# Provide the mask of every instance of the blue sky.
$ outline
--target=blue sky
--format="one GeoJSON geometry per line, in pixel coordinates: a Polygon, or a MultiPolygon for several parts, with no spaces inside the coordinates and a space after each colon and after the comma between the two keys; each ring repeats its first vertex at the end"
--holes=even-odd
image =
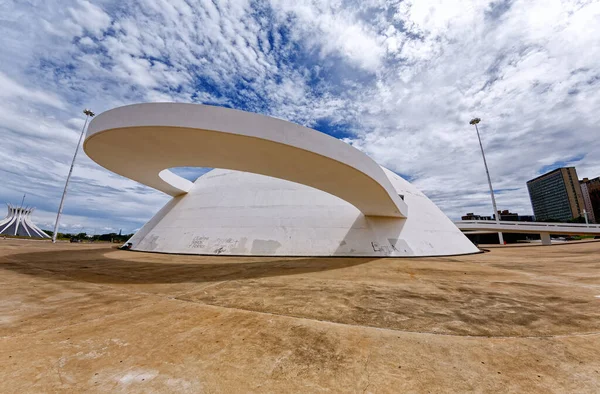
{"type": "MultiPolygon", "coordinates": [[[[417,185],[451,217],[456,219],[466,212],[491,213],[487,184],[476,137],[468,121],[475,116],[483,118],[480,128],[500,209],[531,214],[525,182],[544,171],[566,164],[576,166],[580,178],[600,176],[600,5],[598,1],[533,0],[461,1],[455,0],[347,1],[243,1],[141,0],[137,1],[33,0],[0,2],[0,200],[17,204],[26,191],[26,204],[38,207],[33,219],[43,228],[51,228],[75,145],[84,120],[81,112],[86,106],[98,113],[124,104],[154,101],[196,102],[253,111],[299,123],[343,139],[417,185]]],[[[127,233],[138,228],[168,200],[167,196],[102,169],[80,152],[65,208],[62,230],[95,233],[122,230],[127,233]]],[[[192,179],[203,171],[189,168],[179,172],[192,179]]]]}

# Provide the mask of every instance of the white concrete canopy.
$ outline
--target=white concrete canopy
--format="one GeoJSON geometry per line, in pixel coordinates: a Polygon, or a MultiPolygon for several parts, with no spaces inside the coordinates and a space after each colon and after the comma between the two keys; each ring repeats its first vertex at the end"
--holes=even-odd
{"type": "Polygon", "coordinates": [[[99,114],[90,124],[83,148],[88,156],[107,169],[173,196],[184,194],[190,190],[192,183],[167,169],[177,167],[210,167],[245,171],[300,183],[332,194],[350,203],[369,216],[406,217],[409,209],[395,191],[379,165],[363,153],[343,142],[327,135],[299,125],[266,116],[230,109],[204,105],[172,103],[148,103],[121,107],[99,114]]]}

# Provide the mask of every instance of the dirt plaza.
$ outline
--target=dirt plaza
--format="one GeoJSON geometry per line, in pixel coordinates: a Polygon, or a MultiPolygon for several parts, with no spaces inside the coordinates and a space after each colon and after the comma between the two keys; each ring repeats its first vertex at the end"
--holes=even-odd
{"type": "Polygon", "coordinates": [[[108,244],[75,244],[5,239],[0,244],[0,392],[208,392],[380,392],[600,392],[600,242],[569,243],[547,247],[500,247],[475,255],[432,258],[305,258],[194,256],[156,254],[121,251],[108,244]]]}

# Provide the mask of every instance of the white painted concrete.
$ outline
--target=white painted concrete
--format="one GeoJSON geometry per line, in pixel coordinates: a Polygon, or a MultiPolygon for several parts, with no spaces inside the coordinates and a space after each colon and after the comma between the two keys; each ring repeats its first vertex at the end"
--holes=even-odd
{"type": "Polygon", "coordinates": [[[379,166],[366,155],[341,141],[313,130],[274,118],[223,108],[199,105],[157,103],[122,107],[100,114],[90,124],[84,146],[86,153],[99,164],[117,173],[167,193],[175,197],[131,239],[134,250],[174,253],[252,255],[318,256],[429,256],[474,253],[479,251],[436,206],[413,186],[395,174],[379,166]],[[182,166],[213,167],[222,169],[210,171],[192,184],[167,169],[182,166]]]}
{"type": "Polygon", "coordinates": [[[600,225],[596,224],[557,223],[549,222],[525,222],[503,221],[497,222],[489,220],[476,221],[460,221],[454,222],[459,229],[466,231],[484,231],[495,232],[500,231],[504,233],[535,233],[539,234],[544,233],[562,235],[600,235],[600,225]]]}
{"type": "Polygon", "coordinates": [[[218,169],[209,172],[198,179],[188,193],[174,198],[130,240],[134,250],[174,253],[242,255],[327,256],[429,256],[474,253],[479,251],[433,203],[413,186],[391,171],[383,169],[397,193],[404,195],[405,201],[410,208],[410,214],[407,219],[364,216],[357,208],[337,197],[304,185],[250,173],[218,169]]]}
{"type": "Polygon", "coordinates": [[[550,233],[544,232],[542,233],[540,233],[541,241],[543,245],[551,245],[551,240],[550,233]]]}
{"type": "Polygon", "coordinates": [[[535,222],[493,221],[483,220],[481,221],[459,221],[455,222],[458,228],[468,234],[478,234],[491,233],[501,231],[504,233],[533,233],[540,234],[542,245],[551,245],[551,234],[560,235],[600,235],[600,225],[581,224],[569,223],[535,222]]]}

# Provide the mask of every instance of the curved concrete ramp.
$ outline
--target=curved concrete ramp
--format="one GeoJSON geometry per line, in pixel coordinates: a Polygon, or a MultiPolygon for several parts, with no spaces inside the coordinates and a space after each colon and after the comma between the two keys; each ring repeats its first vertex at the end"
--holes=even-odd
{"type": "Polygon", "coordinates": [[[219,168],[243,171],[291,181],[318,189],[343,199],[356,207],[366,216],[407,217],[409,208],[398,195],[379,165],[363,153],[339,140],[311,129],[271,117],[230,109],[205,105],[173,103],[149,103],[121,107],[102,113],[91,121],[83,148],[90,158],[107,169],[173,196],[185,194],[191,189],[192,183],[167,169],[186,166],[219,168]]]}

